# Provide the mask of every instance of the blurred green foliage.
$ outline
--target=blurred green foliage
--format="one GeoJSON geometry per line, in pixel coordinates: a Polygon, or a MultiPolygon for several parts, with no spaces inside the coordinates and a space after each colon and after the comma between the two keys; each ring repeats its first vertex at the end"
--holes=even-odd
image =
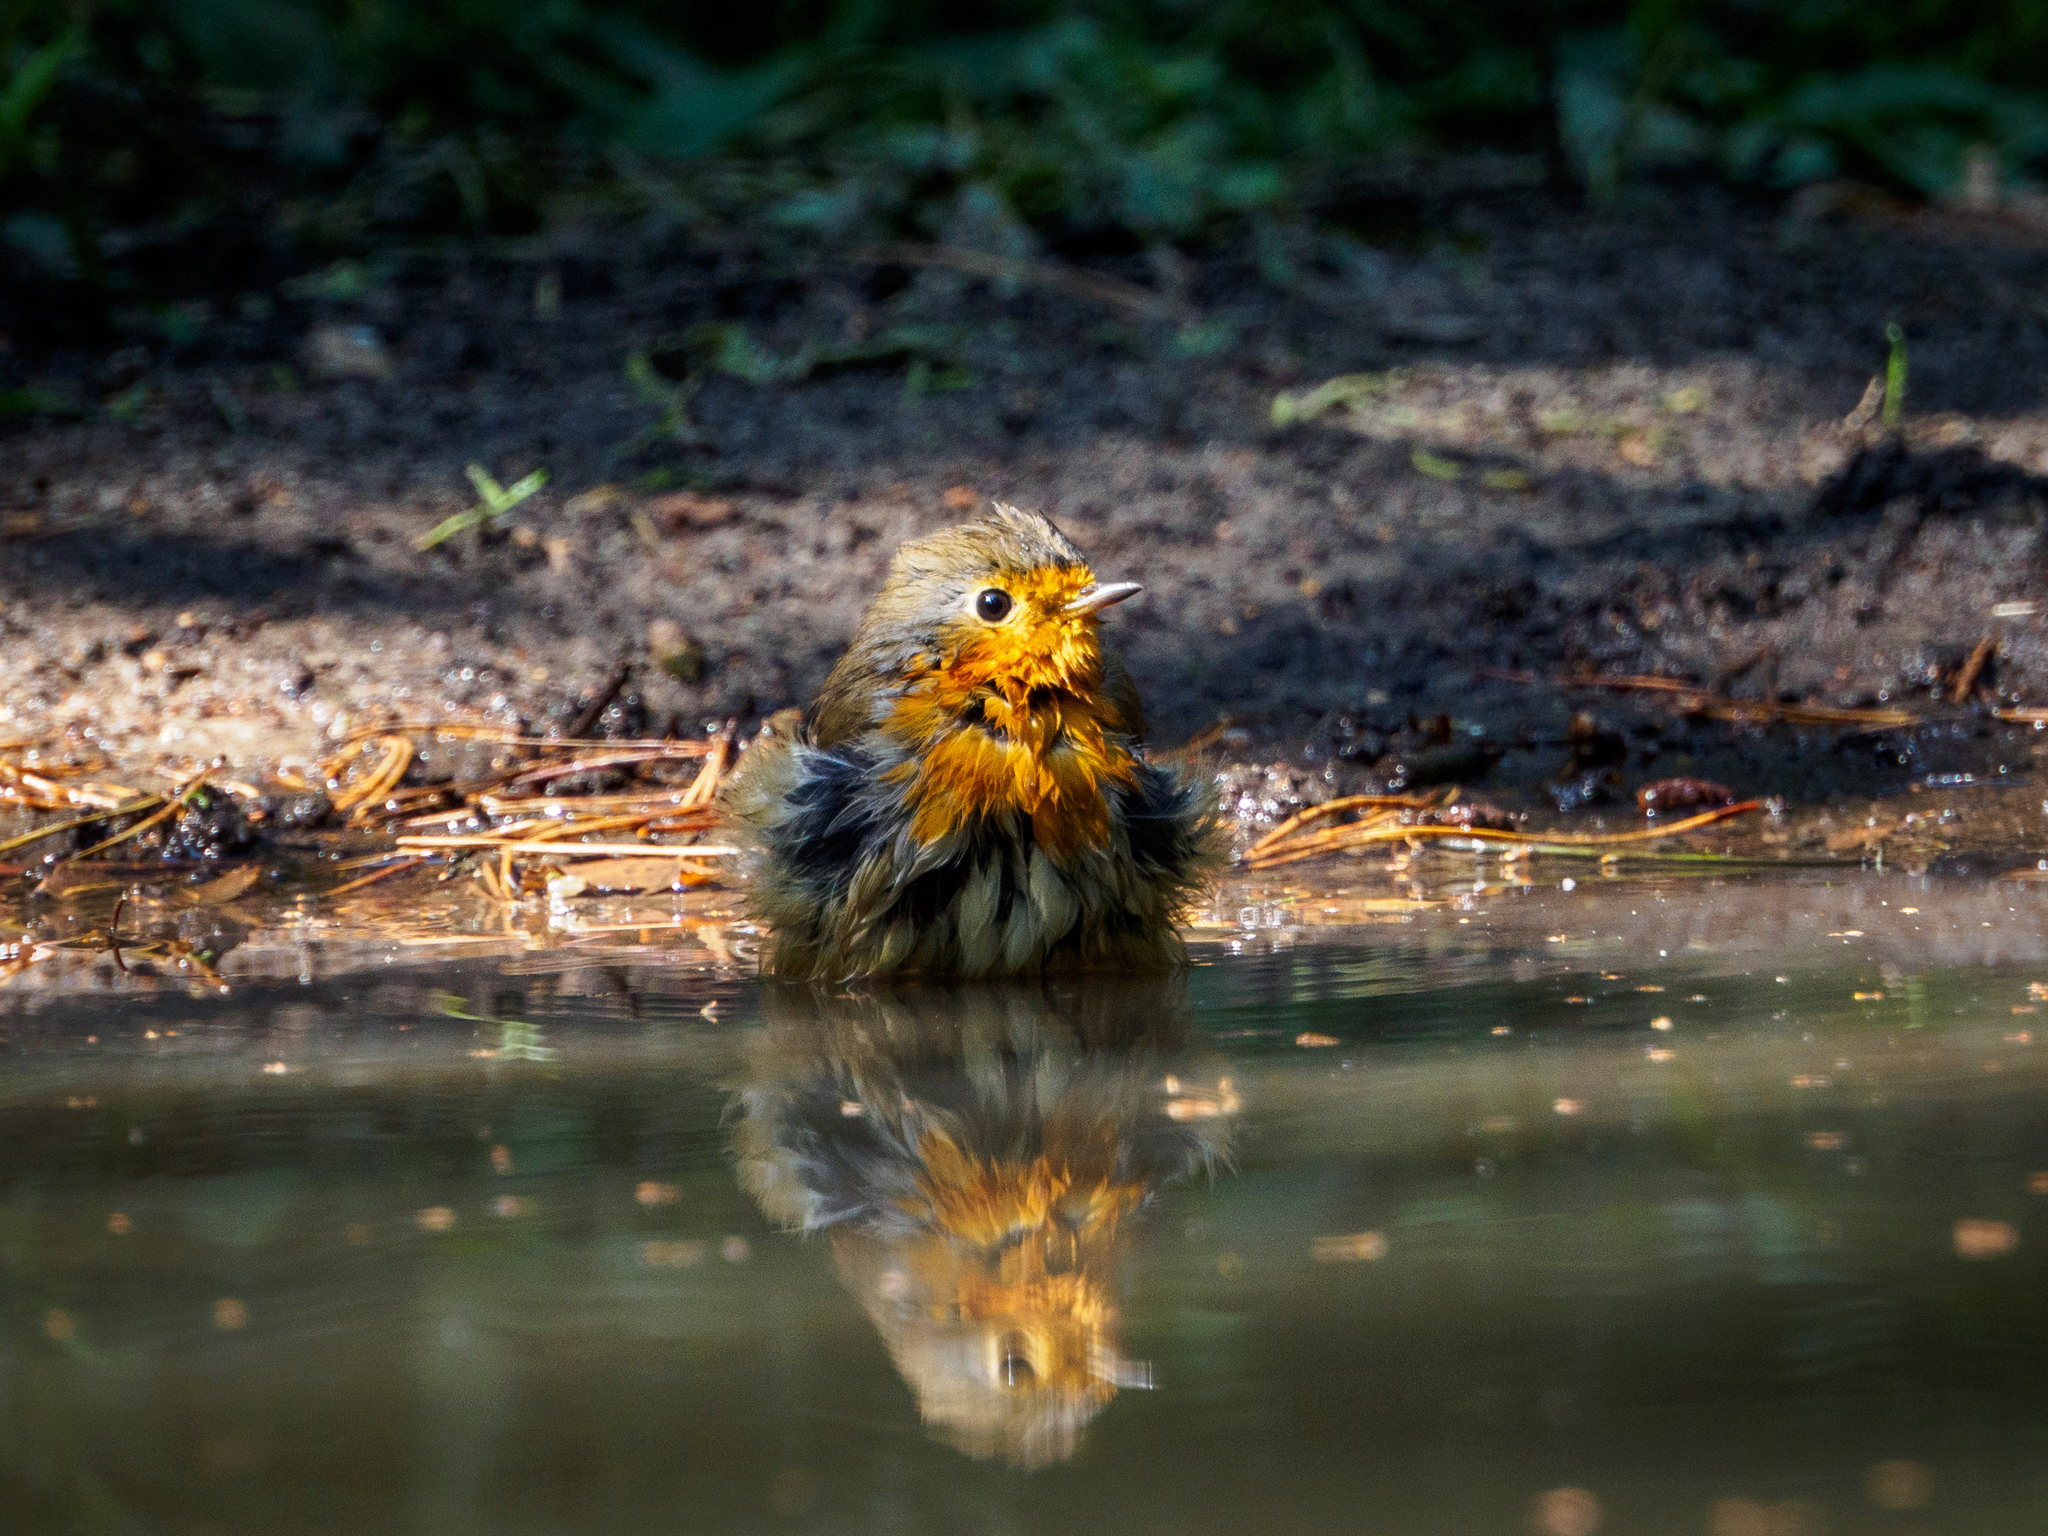
{"type": "Polygon", "coordinates": [[[246,230],[251,209],[297,256],[330,259],[382,238],[532,230],[591,206],[664,210],[681,221],[737,219],[798,241],[938,237],[995,249],[1125,250],[1301,221],[1335,199],[1362,161],[1435,148],[1489,148],[1540,156],[1548,172],[1602,193],[1642,176],[1697,169],[1772,189],[1844,174],[1933,198],[1957,192],[1971,148],[1988,147],[2008,188],[2048,176],[2048,0],[1438,0],[995,0],[941,7],[928,0],[784,0],[756,7],[679,7],[615,0],[0,0],[0,255],[52,274],[118,283],[153,248],[225,218],[246,230]]]}

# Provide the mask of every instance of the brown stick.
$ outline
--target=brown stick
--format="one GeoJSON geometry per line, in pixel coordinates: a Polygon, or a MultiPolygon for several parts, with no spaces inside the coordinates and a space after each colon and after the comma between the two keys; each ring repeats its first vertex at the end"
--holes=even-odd
{"type": "Polygon", "coordinates": [[[119,817],[148,810],[163,803],[163,796],[150,794],[115,809],[98,811],[51,824],[0,842],[0,853],[10,852],[48,837],[119,817]]]}
{"type": "Polygon", "coordinates": [[[621,661],[604,687],[578,717],[570,735],[583,736],[596,726],[605,711],[624,689],[632,674],[631,661],[621,661]]]}
{"type": "Polygon", "coordinates": [[[1263,870],[1328,851],[1400,840],[1423,841],[1451,838],[1488,843],[1514,845],[1537,850],[1546,848],[1575,850],[1647,842],[1698,829],[1761,808],[1762,801],[1752,800],[1706,811],[1663,826],[1622,833],[1596,834],[1537,834],[1433,825],[1389,826],[1365,822],[1330,830],[1335,835],[1313,834],[1290,845],[1270,849],[1255,861],[1247,858],[1247,868],[1263,870]]]}
{"type": "Polygon", "coordinates": [[[599,746],[624,749],[637,748],[667,748],[673,756],[697,756],[708,750],[708,742],[654,738],[625,738],[545,737],[460,722],[413,721],[360,727],[343,739],[343,747],[377,736],[391,734],[438,736],[547,749],[599,746]]]}
{"type": "Polygon", "coordinates": [[[912,242],[894,242],[853,252],[852,260],[861,264],[942,267],[976,276],[1050,289],[1137,315],[1156,313],[1166,306],[1163,296],[1124,280],[1050,261],[1035,261],[953,246],[912,242]]]}
{"type": "Polygon", "coordinates": [[[1247,850],[1247,858],[1256,855],[1261,848],[1279,841],[1301,825],[1352,809],[1429,809],[1437,802],[1442,796],[1354,795],[1335,799],[1301,810],[1266,833],[1247,850]]]}
{"type": "MultiPolygon", "coordinates": [[[[375,739],[381,744],[383,755],[376,765],[356,783],[336,792],[332,800],[334,809],[351,813],[352,820],[395,788],[411,763],[415,749],[410,737],[397,734],[385,734],[375,739]]],[[[343,753],[321,765],[322,776],[331,780],[348,768],[348,753],[343,753]]]]}
{"type": "Polygon", "coordinates": [[[415,857],[397,862],[389,866],[331,889],[323,894],[323,900],[357,890],[385,879],[393,875],[423,867],[429,862],[425,857],[415,857]]]}
{"type": "Polygon", "coordinates": [[[1501,669],[1481,669],[1478,675],[1488,679],[1564,689],[1595,688],[1617,691],[1654,692],[1679,696],[1676,706],[1682,713],[1699,714],[1734,723],[1895,727],[1916,724],[1916,717],[1908,711],[1896,709],[1845,708],[1812,704],[1787,705],[1768,701],[1740,700],[1717,694],[1702,685],[1660,676],[1623,674],[1569,674],[1547,679],[1532,674],[1501,669]]]}
{"type": "Polygon", "coordinates": [[[1974,691],[1980,674],[1996,652],[1997,640],[1995,636],[1987,635],[1978,642],[1959,674],[1953,690],[1953,701],[1960,704],[1968,700],[1974,691]]]}
{"type": "Polygon", "coordinates": [[[513,851],[580,857],[632,855],[637,856],[681,856],[687,858],[717,858],[738,856],[742,850],[730,846],[645,843],[575,843],[530,839],[504,839],[485,834],[472,836],[403,836],[396,839],[397,846],[410,849],[465,850],[488,850],[508,848],[513,851]]]}

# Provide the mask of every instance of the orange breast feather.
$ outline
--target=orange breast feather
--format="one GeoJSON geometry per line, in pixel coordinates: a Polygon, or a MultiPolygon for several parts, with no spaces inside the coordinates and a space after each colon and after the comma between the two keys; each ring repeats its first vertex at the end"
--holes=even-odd
{"type": "Polygon", "coordinates": [[[1017,622],[994,629],[966,628],[953,646],[910,684],[893,711],[887,729],[919,753],[897,770],[913,810],[913,832],[920,842],[933,842],[977,816],[1009,813],[1030,819],[1036,843],[1061,860],[1085,846],[1100,846],[1109,840],[1108,786],[1131,783],[1137,766],[1129,751],[1109,738],[1129,728],[1103,690],[1104,665],[1093,617],[1070,618],[1059,611],[1094,579],[1084,568],[1028,572],[1014,581],[1019,598],[1029,607],[1017,622]]]}

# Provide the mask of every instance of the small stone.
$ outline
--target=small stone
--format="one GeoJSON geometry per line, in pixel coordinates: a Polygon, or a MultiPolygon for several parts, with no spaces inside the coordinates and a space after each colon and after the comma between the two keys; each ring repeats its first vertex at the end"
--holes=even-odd
{"type": "Polygon", "coordinates": [[[394,373],[394,365],[382,338],[372,326],[318,326],[308,336],[306,350],[308,365],[317,377],[332,380],[355,378],[377,380],[389,379],[394,373]]]}
{"type": "Polygon", "coordinates": [[[679,682],[694,684],[702,682],[708,670],[708,659],[704,647],[675,621],[667,618],[658,618],[650,622],[647,633],[648,651],[663,669],[679,682]]]}

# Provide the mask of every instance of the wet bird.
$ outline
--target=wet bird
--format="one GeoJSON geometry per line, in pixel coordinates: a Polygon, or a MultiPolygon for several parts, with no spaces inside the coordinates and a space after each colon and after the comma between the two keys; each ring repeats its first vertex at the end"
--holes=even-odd
{"type": "Polygon", "coordinates": [[[935,982],[899,988],[765,987],[759,1027],[748,1029],[729,1116],[740,1181],[773,1223],[827,1238],[834,1268],[867,1313],[931,1427],[962,1450],[1031,1468],[1074,1455],[1086,1427],[1122,1389],[1150,1385],[1150,1369],[1124,1350],[1121,1303],[1148,1209],[1161,1191],[1185,1179],[1227,1170],[1241,1098],[1225,1068],[1191,1033],[1184,977],[1129,975],[1000,987],[935,982]]]}
{"type": "Polygon", "coordinates": [[[1185,958],[1175,921],[1204,883],[1220,838],[1206,788],[1144,758],[1142,708],[1132,679],[1099,637],[1098,615],[1141,590],[1135,582],[1099,582],[1076,546],[1045,516],[998,504],[989,515],[906,544],[819,697],[799,719],[780,719],[748,748],[722,799],[727,836],[746,849],[751,913],[775,930],[772,971],[794,981],[902,973],[987,978],[1058,968],[1161,970],[1185,958]]]}

